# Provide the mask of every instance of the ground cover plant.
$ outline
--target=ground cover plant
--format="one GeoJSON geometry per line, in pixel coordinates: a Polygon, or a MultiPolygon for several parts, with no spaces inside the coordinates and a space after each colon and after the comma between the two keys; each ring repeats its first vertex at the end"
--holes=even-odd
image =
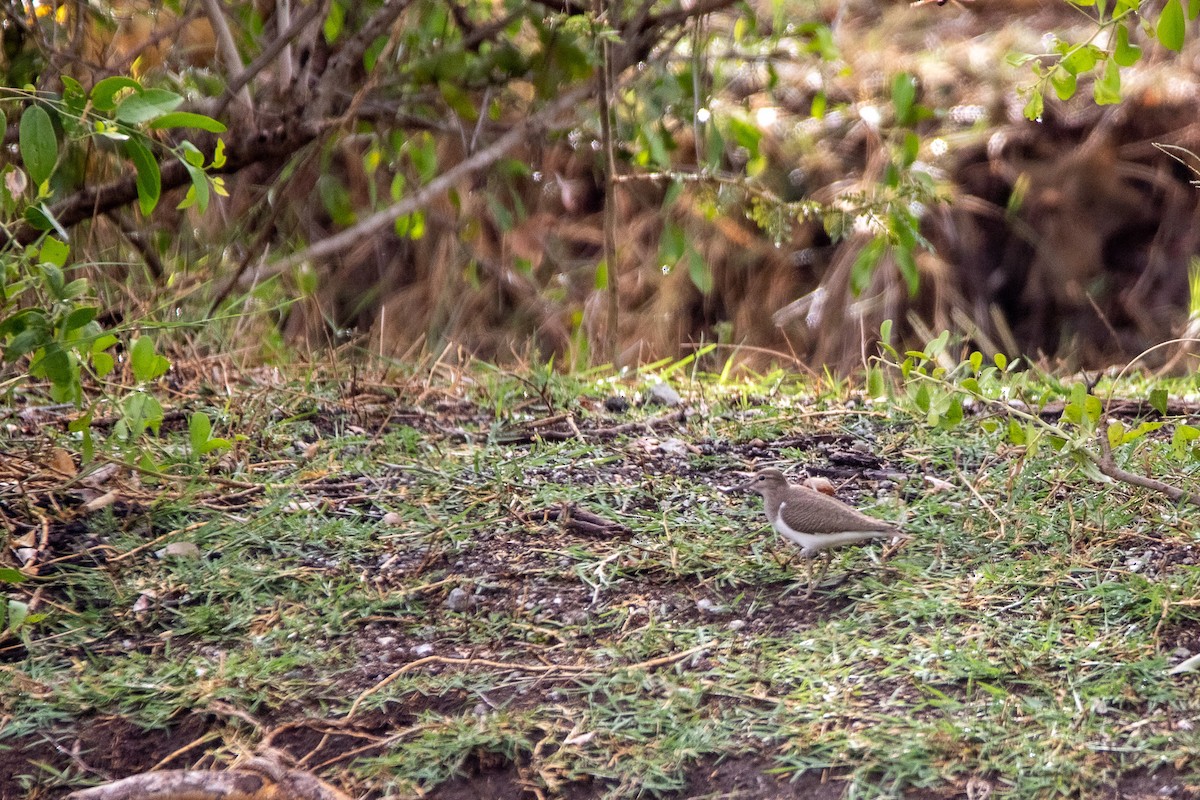
{"type": "MultiPolygon", "coordinates": [[[[907,382],[886,366],[866,386],[781,373],[714,377],[663,364],[644,372],[575,374],[427,363],[421,373],[310,374],[304,381],[176,362],[160,435],[144,439],[156,469],[85,468],[51,444],[69,444],[62,409],[15,405],[4,416],[0,517],[8,532],[3,576],[11,602],[0,670],[0,796],[48,798],[152,769],[223,769],[268,755],[358,797],[1196,797],[1200,709],[1191,658],[1200,651],[1200,583],[1195,512],[1157,492],[1105,479],[1046,440],[1023,439],[990,407],[952,400],[949,381],[921,397],[914,371],[950,381],[956,374],[910,353],[907,382]],[[838,552],[825,585],[805,601],[802,567],[768,529],[758,499],[721,493],[745,470],[771,464],[828,478],[844,500],[903,525],[913,538],[885,559],[879,546],[838,552]],[[221,437],[231,445],[199,455],[188,448],[221,437]],[[198,411],[212,426],[196,437],[198,411]]],[[[1146,420],[1165,423],[1115,447],[1124,468],[1196,490],[1188,420],[1195,418],[1196,379],[1148,384],[1144,379],[1075,386],[1029,372],[1015,401],[1071,434],[1090,418],[1091,397],[1154,398],[1107,409],[1127,433],[1146,420]]],[[[1016,380],[981,368],[975,379],[982,393],[1016,380]]]]}

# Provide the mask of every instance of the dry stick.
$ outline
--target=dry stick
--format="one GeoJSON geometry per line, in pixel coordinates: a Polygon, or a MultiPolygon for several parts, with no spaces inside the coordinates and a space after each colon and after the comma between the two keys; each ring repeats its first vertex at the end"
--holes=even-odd
{"type": "Polygon", "coordinates": [[[185,534],[203,527],[209,523],[206,521],[201,521],[189,525],[185,527],[173,530],[159,536],[132,549],[119,554],[108,559],[108,563],[114,563],[122,561],[148,549],[152,548],[165,540],[169,539],[178,535],[185,534]]]}
{"type": "MultiPolygon", "coordinates": [[[[201,0],[203,6],[216,35],[218,50],[223,61],[230,74],[243,72],[243,63],[218,0],[201,0]]],[[[243,85],[237,94],[238,101],[243,107],[246,113],[253,115],[255,109],[248,89],[243,85]]]]}
{"type": "MultiPolygon", "coordinates": [[[[601,130],[601,137],[605,160],[605,170],[603,254],[607,277],[608,299],[608,354],[610,363],[617,366],[619,342],[619,270],[615,238],[616,216],[616,167],[615,163],[610,98],[612,80],[610,47],[608,37],[599,37],[599,71],[598,100],[601,130]]],[[[593,25],[599,25],[605,17],[605,0],[596,0],[593,25]]]]}
{"type": "Polygon", "coordinates": [[[489,166],[503,157],[513,148],[528,140],[531,130],[546,124],[556,115],[578,104],[590,91],[590,86],[581,86],[566,94],[537,113],[523,120],[489,146],[477,152],[433,179],[422,188],[400,201],[368,217],[357,224],[333,236],[324,239],[305,250],[277,262],[264,271],[264,278],[288,271],[306,262],[322,259],[358,244],[365,238],[391,226],[396,218],[420,209],[465,176],[489,166]]]}
{"type": "Polygon", "coordinates": [[[1087,458],[1092,461],[1103,474],[1118,481],[1160,492],[1176,503],[1186,501],[1194,505],[1200,506],[1200,493],[1190,492],[1159,480],[1130,472],[1118,466],[1113,459],[1106,427],[1101,426],[1097,433],[1101,451],[1100,456],[1088,449],[1082,449],[1087,458]]]}
{"type": "MultiPolygon", "coordinates": [[[[576,674],[601,671],[595,667],[584,665],[549,665],[510,663],[487,659],[446,657],[434,655],[422,658],[402,666],[378,683],[364,691],[354,702],[347,713],[346,719],[352,718],[361,704],[371,695],[379,691],[406,673],[418,667],[433,663],[450,665],[491,667],[499,669],[540,673],[566,672],[576,674]]],[[[612,670],[645,670],[667,665],[684,659],[718,644],[718,640],[714,639],[680,652],[629,665],[613,665],[612,670]]]]}
{"type": "MultiPolygon", "coordinates": [[[[1127,471],[1117,465],[1113,459],[1107,436],[1107,426],[1101,426],[1097,433],[1102,453],[1098,454],[1087,447],[1081,446],[1075,449],[1097,466],[1101,473],[1115,480],[1155,491],[1163,494],[1175,502],[1186,501],[1194,505],[1200,506],[1200,493],[1189,492],[1167,483],[1127,471]]],[[[1003,413],[1026,420],[1048,432],[1066,438],[1061,429],[1046,421],[1036,414],[1019,410],[1007,404],[979,395],[974,395],[980,402],[997,408],[1003,413]]],[[[946,384],[944,380],[934,378],[930,376],[913,373],[914,377],[934,383],[946,384]]],[[[892,362],[884,362],[894,367],[900,367],[892,362]]],[[[1120,378],[1124,371],[1116,377],[1120,378]]]]}
{"type": "Polygon", "coordinates": [[[225,92],[211,115],[220,118],[236,93],[243,89],[251,80],[271,63],[277,55],[292,43],[310,22],[318,17],[325,3],[318,2],[311,5],[291,23],[289,27],[267,46],[250,64],[240,71],[238,75],[229,82],[225,92]]]}

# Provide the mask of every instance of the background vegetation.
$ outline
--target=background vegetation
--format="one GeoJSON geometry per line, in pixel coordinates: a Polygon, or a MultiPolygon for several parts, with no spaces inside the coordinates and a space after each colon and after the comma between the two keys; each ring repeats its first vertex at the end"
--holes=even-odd
{"type": "Polygon", "coordinates": [[[0,25],[0,248],[0,527],[0,796],[57,797],[90,784],[169,767],[310,781],[296,796],[506,796],[983,797],[1195,796],[1199,582],[1194,551],[1200,432],[1192,352],[1200,317],[1192,35],[1200,1],[871,3],[865,2],[302,2],[9,2],[0,25]],[[805,601],[758,517],[718,491],[734,470],[764,463],[804,467],[915,534],[900,554],[845,554],[839,581],[805,601]]]}

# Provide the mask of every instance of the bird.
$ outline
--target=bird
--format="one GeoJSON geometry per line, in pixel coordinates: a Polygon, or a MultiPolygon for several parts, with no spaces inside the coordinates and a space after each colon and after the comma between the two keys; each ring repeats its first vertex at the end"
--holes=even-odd
{"type": "Polygon", "coordinates": [[[824,576],[831,560],[830,549],[878,538],[889,538],[906,535],[893,524],[868,516],[839,500],[804,486],[790,484],[782,471],[768,467],[757,472],[746,482],[727,491],[753,491],[762,496],[767,517],[775,531],[801,548],[800,555],[806,560],[808,588],[805,598],[810,598],[816,586],[824,576]],[[824,565],[815,583],[812,572],[812,559],[819,554],[824,556],[824,565]]]}

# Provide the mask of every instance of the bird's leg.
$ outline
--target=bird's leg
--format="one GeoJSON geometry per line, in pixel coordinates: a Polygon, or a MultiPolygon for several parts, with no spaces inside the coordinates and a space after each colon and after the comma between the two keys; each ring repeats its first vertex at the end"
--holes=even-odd
{"type": "Polygon", "coordinates": [[[823,563],[822,568],[817,579],[818,586],[820,582],[825,576],[831,563],[832,558],[829,550],[823,550],[821,554],[823,557],[823,563]]]}
{"type": "Polygon", "coordinates": [[[811,556],[805,557],[807,581],[807,590],[804,599],[807,600],[811,598],[814,590],[812,567],[812,560],[811,556]]]}

